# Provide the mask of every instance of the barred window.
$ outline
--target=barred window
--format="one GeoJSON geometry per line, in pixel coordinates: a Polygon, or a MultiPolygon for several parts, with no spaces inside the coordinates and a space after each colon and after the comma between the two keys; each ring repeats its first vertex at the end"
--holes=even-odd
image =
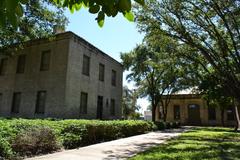
{"type": "Polygon", "coordinates": [[[11,112],[14,113],[19,113],[20,106],[21,100],[21,92],[14,92],[13,94],[12,105],[11,112]]]}

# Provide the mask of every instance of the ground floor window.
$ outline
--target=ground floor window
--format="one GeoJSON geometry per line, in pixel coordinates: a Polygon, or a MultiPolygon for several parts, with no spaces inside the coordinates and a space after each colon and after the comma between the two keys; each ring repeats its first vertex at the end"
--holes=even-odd
{"type": "Polygon", "coordinates": [[[83,114],[87,114],[87,106],[88,98],[88,94],[84,92],[81,92],[80,103],[80,113],[83,114]]]}
{"type": "Polygon", "coordinates": [[[209,105],[208,110],[208,120],[216,120],[216,112],[215,107],[210,107],[209,105]]]}
{"type": "Polygon", "coordinates": [[[227,120],[231,120],[229,121],[234,120],[234,107],[231,106],[227,108],[227,120]]]}
{"type": "Polygon", "coordinates": [[[13,94],[12,105],[11,112],[14,113],[19,113],[20,106],[21,100],[21,92],[16,92],[13,94]]]}
{"type": "Polygon", "coordinates": [[[44,114],[45,110],[45,105],[46,101],[47,93],[46,91],[38,91],[37,93],[36,106],[35,113],[38,114],[44,114]]]}
{"type": "Polygon", "coordinates": [[[174,120],[179,120],[180,118],[180,106],[178,105],[174,105],[174,120]]]}

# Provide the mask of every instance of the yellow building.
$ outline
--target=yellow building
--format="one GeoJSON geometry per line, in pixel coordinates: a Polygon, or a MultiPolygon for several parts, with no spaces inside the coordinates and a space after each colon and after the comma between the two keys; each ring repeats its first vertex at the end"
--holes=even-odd
{"type": "MultiPolygon", "coordinates": [[[[201,96],[202,95],[190,94],[179,94],[175,95],[172,95],[169,104],[167,108],[167,116],[166,121],[171,122],[177,121],[180,122],[185,125],[210,125],[214,126],[217,125],[222,125],[222,118],[220,117],[224,117],[224,124],[229,126],[230,125],[234,125],[235,121],[234,120],[234,108],[232,107],[227,107],[222,113],[220,108],[208,107],[207,103],[206,102],[201,96]]],[[[162,106],[160,106],[156,111],[156,121],[160,121],[162,117],[162,106]]]]}

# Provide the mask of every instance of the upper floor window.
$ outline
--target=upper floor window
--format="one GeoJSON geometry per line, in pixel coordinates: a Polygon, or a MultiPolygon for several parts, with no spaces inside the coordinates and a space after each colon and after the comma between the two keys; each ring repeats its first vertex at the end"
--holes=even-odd
{"type": "Polygon", "coordinates": [[[85,55],[83,55],[83,63],[82,70],[82,74],[89,76],[90,68],[90,57],[89,57],[85,55]]]}
{"type": "Polygon", "coordinates": [[[99,66],[99,79],[100,81],[104,81],[104,77],[105,67],[104,65],[100,63],[99,66]]]}
{"type": "Polygon", "coordinates": [[[26,55],[19,55],[18,58],[17,65],[17,69],[16,73],[24,73],[25,67],[25,63],[26,55]]]}
{"type": "Polygon", "coordinates": [[[7,70],[7,60],[8,62],[7,58],[3,58],[5,59],[1,59],[0,66],[0,75],[5,75],[7,70]]]}
{"type": "Polygon", "coordinates": [[[180,118],[180,106],[178,105],[174,105],[174,120],[179,120],[180,118]]]}
{"type": "Polygon", "coordinates": [[[115,114],[115,99],[111,99],[110,108],[110,113],[113,117],[115,114]]]}
{"type": "Polygon", "coordinates": [[[112,70],[112,75],[111,82],[112,86],[116,86],[116,75],[117,77],[116,72],[115,70],[112,70]]]}
{"type": "Polygon", "coordinates": [[[208,107],[208,120],[216,120],[216,112],[215,107],[208,107]]]}
{"type": "Polygon", "coordinates": [[[37,94],[36,104],[35,113],[38,114],[43,114],[45,111],[45,105],[46,101],[47,93],[46,91],[38,91],[37,94]]]}
{"type": "Polygon", "coordinates": [[[43,51],[41,55],[41,60],[40,71],[45,71],[49,70],[50,62],[51,55],[51,51],[49,50],[45,51],[43,51]]]}
{"type": "Polygon", "coordinates": [[[21,100],[21,92],[14,92],[12,101],[12,105],[11,112],[14,113],[19,113],[20,106],[21,100]]]}
{"type": "Polygon", "coordinates": [[[87,106],[88,98],[88,94],[84,92],[81,92],[80,103],[80,113],[83,114],[87,114],[87,106]]]}

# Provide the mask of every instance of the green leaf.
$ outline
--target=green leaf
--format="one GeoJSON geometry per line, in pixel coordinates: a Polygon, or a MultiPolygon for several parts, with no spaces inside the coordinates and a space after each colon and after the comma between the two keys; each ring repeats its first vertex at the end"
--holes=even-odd
{"type": "Polygon", "coordinates": [[[145,0],[134,0],[134,1],[143,6],[144,4],[145,6],[145,0]]]}
{"type": "Polygon", "coordinates": [[[102,28],[104,24],[104,20],[102,20],[98,21],[99,28],[100,26],[102,28]]]}
{"type": "Polygon", "coordinates": [[[95,14],[96,12],[97,14],[100,9],[100,6],[98,5],[94,5],[89,8],[89,12],[95,14]]]}
{"type": "Polygon", "coordinates": [[[119,0],[118,4],[119,6],[119,10],[123,12],[130,11],[131,9],[131,0],[119,0]]]}
{"type": "Polygon", "coordinates": [[[78,3],[80,4],[76,3],[75,6],[74,6],[76,11],[79,11],[81,9],[82,5],[82,3],[78,3]]]}
{"type": "Polygon", "coordinates": [[[96,18],[99,26],[102,27],[103,27],[104,23],[105,15],[103,11],[101,11],[98,13],[98,17],[96,18]]]}
{"type": "Polygon", "coordinates": [[[16,8],[16,14],[21,17],[23,16],[23,9],[21,5],[19,4],[16,8]]]}
{"type": "Polygon", "coordinates": [[[125,18],[132,22],[134,21],[134,16],[132,12],[130,10],[129,12],[125,12],[124,15],[125,18]]]}
{"type": "Polygon", "coordinates": [[[28,0],[20,0],[20,3],[22,4],[26,4],[30,1],[28,0]]]}

